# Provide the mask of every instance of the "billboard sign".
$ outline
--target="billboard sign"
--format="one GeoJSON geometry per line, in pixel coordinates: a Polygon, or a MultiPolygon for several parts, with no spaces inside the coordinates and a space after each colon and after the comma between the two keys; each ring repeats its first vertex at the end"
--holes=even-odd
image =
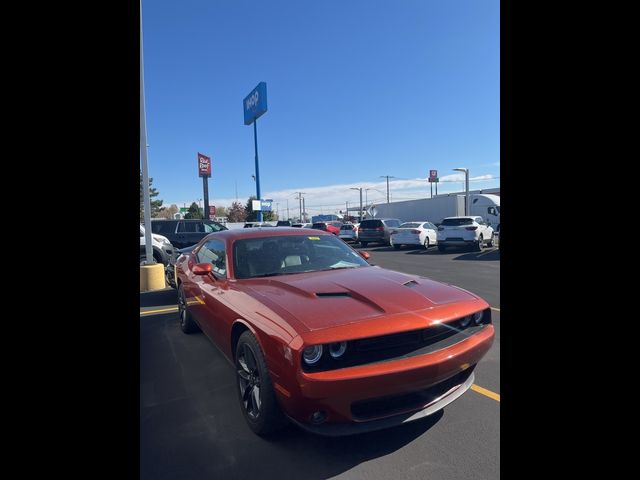
{"type": "Polygon", "coordinates": [[[209,206],[209,211],[210,217],[215,217],[216,213],[216,207],[214,206],[209,206]]]}
{"type": "Polygon", "coordinates": [[[262,200],[252,200],[252,210],[255,211],[272,211],[272,206],[273,200],[271,199],[266,199],[262,200]]]}
{"type": "Polygon", "coordinates": [[[260,82],[252,91],[250,94],[245,97],[243,101],[244,119],[244,124],[248,126],[267,111],[267,99],[266,82],[260,82]]]}
{"type": "Polygon", "coordinates": [[[198,152],[198,169],[200,177],[211,177],[211,158],[198,152]]]}

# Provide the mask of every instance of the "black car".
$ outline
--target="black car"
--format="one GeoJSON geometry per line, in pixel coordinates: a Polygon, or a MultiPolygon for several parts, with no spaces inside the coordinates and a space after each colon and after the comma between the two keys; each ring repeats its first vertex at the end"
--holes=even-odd
{"type": "Polygon", "coordinates": [[[151,226],[152,232],[166,237],[176,249],[188,247],[197,243],[208,234],[219,231],[226,230],[228,228],[217,222],[211,220],[197,219],[184,219],[176,220],[152,219],[151,226]]]}
{"type": "Polygon", "coordinates": [[[276,227],[290,227],[292,226],[292,222],[288,220],[286,221],[277,221],[276,227]]]}

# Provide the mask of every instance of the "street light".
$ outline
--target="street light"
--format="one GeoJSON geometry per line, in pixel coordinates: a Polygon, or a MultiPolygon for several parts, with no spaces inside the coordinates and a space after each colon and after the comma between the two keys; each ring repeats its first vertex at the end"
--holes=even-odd
{"type": "Polygon", "coordinates": [[[361,187],[350,187],[350,189],[357,190],[359,191],[360,195],[360,205],[359,218],[359,222],[362,222],[362,206],[363,208],[362,201],[362,192],[363,188],[361,187]]]}
{"type": "Polygon", "coordinates": [[[470,215],[469,191],[469,169],[467,168],[455,168],[452,170],[457,171],[464,172],[465,174],[465,191],[466,189],[465,198],[465,215],[468,216],[470,215]]]}

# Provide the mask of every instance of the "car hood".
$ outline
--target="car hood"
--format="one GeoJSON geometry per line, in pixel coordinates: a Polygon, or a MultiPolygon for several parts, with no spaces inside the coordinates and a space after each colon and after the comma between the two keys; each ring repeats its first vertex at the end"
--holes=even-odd
{"type": "Polygon", "coordinates": [[[290,275],[246,281],[247,292],[285,319],[291,316],[310,331],[358,322],[376,317],[413,312],[433,308],[445,304],[478,299],[474,295],[462,289],[434,281],[424,277],[400,273],[372,266],[368,267],[290,275]]]}

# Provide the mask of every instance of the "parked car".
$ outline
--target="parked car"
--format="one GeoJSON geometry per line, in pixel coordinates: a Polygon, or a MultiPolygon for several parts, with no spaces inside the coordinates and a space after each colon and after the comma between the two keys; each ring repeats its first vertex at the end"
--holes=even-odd
{"type": "Polygon", "coordinates": [[[342,226],[342,223],[337,221],[328,221],[324,222],[317,222],[312,224],[311,228],[314,229],[325,231],[329,232],[335,235],[339,235],[340,231],[340,227],[342,226]]]}
{"type": "Polygon", "coordinates": [[[246,222],[243,228],[248,228],[269,227],[273,227],[273,225],[269,223],[265,222],[246,222]]]}
{"type": "Polygon", "coordinates": [[[203,331],[235,368],[237,399],[245,420],[255,433],[261,435],[275,431],[289,420],[304,429],[323,435],[343,435],[387,428],[430,415],[461,396],[474,382],[474,368],[493,344],[494,332],[489,304],[472,293],[416,275],[405,274],[369,265],[362,255],[328,232],[318,231],[311,236],[307,230],[275,229],[226,230],[208,235],[189,253],[182,254],[176,263],[180,328],[186,333],[203,331]]]}
{"type": "MultiPolygon", "coordinates": [[[[174,253],[174,248],[170,241],[165,236],[152,233],[151,237],[152,241],[153,257],[156,262],[168,265],[174,253]]],[[[146,244],[145,229],[143,225],[140,225],[140,264],[146,263],[146,244]]]]}
{"type": "Polygon", "coordinates": [[[387,245],[390,244],[390,238],[391,230],[398,228],[401,224],[400,219],[388,218],[381,219],[366,219],[361,222],[358,229],[358,238],[361,246],[364,247],[373,242],[387,245]]]}
{"type": "Polygon", "coordinates": [[[290,227],[292,226],[292,222],[289,220],[284,221],[280,220],[282,221],[277,221],[276,227],[290,227]]]}
{"type": "Polygon", "coordinates": [[[400,249],[404,245],[417,245],[422,246],[426,249],[437,243],[437,227],[430,222],[420,221],[418,222],[406,222],[401,224],[399,228],[393,230],[391,234],[390,241],[391,245],[396,249],[400,249]]]}
{"type": "Polygon", "coordinates": [[[174,248],[184,248],[196,244],[209,233],[215,232],[228,229],[223,225],[215,221],[200,219],[180,219],[174,220],[156,219],[152,219],[151,226],[153,233],[165,236],[170,241],[174,248]]]}
{"type": "Polygon", "coordinates": [[[444,252],[447,247],[456,246],[470,246],[475,248],[475,250],[480,251],[484,248],[485,244],[490,247],[493,247],[493,228],[486,223],[481,216],[457,216],[455,217],[448,217],[444,219],[438,228],[438,234],[437,239],[439,252],[444,252]]]}
{"type": "Polygon", "coordinates": [[[299,228],[311,228],[313,224],[309,223],[294,223],[293,222],[292,227],[299,228]]]}
{"type": "Polygon", "coordinates": [[[340,227],[339,238],[345,241],[358,241],[358,224],[348,224],[344,224],[340,227]]]}

